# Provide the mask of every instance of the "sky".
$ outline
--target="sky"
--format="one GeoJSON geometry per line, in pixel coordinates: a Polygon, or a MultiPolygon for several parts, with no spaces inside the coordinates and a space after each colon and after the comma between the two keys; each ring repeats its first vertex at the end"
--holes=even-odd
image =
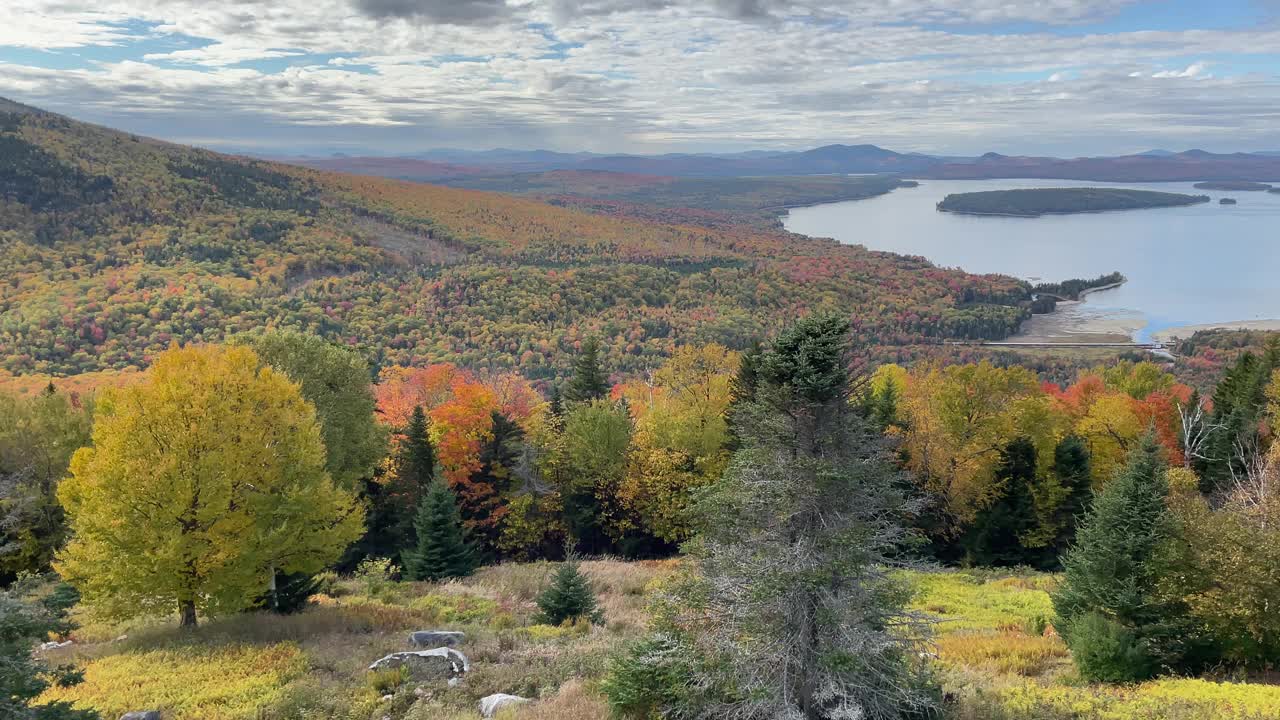
{"type": "Polygon", "coordinates": [[[6,0],[0,4],[0,96],[133,132],[211,148],[267,154],[409,154],[433,148],[507,148],[636,153],[801,149],[829,143],[873,143],[903,152],[1104,155],[1158,148],[1219,151],[1280,150],[1280,0],[6,0]]]}

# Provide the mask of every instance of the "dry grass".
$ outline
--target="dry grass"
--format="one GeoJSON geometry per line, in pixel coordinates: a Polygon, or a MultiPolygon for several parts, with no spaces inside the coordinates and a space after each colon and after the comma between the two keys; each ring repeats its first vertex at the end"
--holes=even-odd
{"type": "Polygon", "coordinates": [[[1026,677],[1040,676],[1053,667],[1065,667],[1069,665],[1069,652],[1064,643],[1056,636],[1030,636],[1016,631],[999,631],[994,633],[980,632],[950,633],[939,637],[936,644],[940,660],[946,663],[997,674],[1011,674],[1026,677]]]}
{"type": "Polygon", "coordinates": [[[606,720],[611,717],[610,708],[602,697],[588,690],[585,683],[577,679],[573,679],[561,686],[554,696],[540,701],[505,709],[498,716],[498,720],[606,720]]]}

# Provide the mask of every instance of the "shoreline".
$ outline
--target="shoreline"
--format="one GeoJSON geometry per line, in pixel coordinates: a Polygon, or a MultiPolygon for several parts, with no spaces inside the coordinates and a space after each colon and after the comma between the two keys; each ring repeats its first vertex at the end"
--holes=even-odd
{"type": "Polygon", "coordinates": [[[1280,318],[1275,319],[1261,319],[1198,324],[1181,326],[1162,329],[1151,334],[1152,339],[1158,342],[1165,343],[1188,338],[1197,332],[1220,329],[1227,330],[1247,330],[1280,331],[1280,318]]]}

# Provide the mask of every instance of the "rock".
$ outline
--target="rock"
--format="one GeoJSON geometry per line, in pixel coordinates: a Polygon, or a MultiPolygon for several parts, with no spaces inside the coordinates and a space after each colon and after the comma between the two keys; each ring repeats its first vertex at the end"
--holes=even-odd
{"type": "Polygon", "coordinates": [[[445,680],[458,677],[469,670],[469,662],[463,654],[450,648],[441,647],[429,650],[392,653],[369,665],[370,671],[388,670],[407,667],[413,680],[445,680]]]}
{"type": "Polygon", "coordinates": [[[381,701],[386,702],[392,700],[395,696],[391,694],[388,694],[381,697],[381,701]]]}
{"type": "Polygon", "coordinates": [[[479,702],[479,709],[483,718],[492,718],[503,708],[515,704],[522,704],[530,701],[528,699],[518,696],[502,693],[498,693],[482,698],[479,702]]]}
{"type": "Polygon", "coordinates": [[[38,650],[43,651],[58,649],[72,645],[74,641],[68,640],[63,642],[51,641],[43,643],[38,647],[38,650]]]}
{"type": "Polygon", "coordinates": [[[417,631],[410,634],[409,643],[411,647],[420,648],[454,647],[462,643],[465,639],[465,633],[453,631],[417,631]]]}
{"type": "Polygon", "coordinates": [[[161,713],[158,711],[133,711],[122,715],[119,720],[161,720],[161,713]]]}

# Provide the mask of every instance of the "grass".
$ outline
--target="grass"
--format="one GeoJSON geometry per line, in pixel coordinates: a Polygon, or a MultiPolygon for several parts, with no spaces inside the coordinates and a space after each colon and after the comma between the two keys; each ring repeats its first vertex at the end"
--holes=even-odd
{"type": "Polygon", "coordinates": [[[88,623],[74,635],[76,645],[49,655],[57,662],[74,662],[85,670],[86,682],[74,688],[49,690],[46,697],[97,709],[108,719],[132,710],[161,710],[166,720],[363,720],[386,717],[396,720],[475,720],[479,698],[502,691],[538,701],[505,712],[503,718],[553,718],[602,720],[608,717],[607,705],[594,689],[612,653],[641,632],[646,625],[647,587],[674,568],[674,563],[593,561],[582,563],[605,612],[605,625],[553,627],[535,624],[535,599],[556,567],[549,563],[491,566],[460,582],[371,584],[353,579],[340,580],[330,595],[316,596],[306,611],[285,618],[258,612],[206,621],[194,632],[181,632],[172,622],[88,623]],[[462,630],[468,635],[459,649],[471,659],[472,670],[458,687],[415,683],[397,673],[369,673],[368,664],[388,653],[408,649],[407,633],[424,629],[462,630]]]}
{"type": "MultiPolygon", "coordinates": [[[[537,625],[535,599],[556,567],[548,562],[488,567],[464,581],[444,583],[369,583],[345,578],[304,612],[286,618],[257,613],[206,621],[196,632],[183,633],[169,622],[149,621],[120,625],[97,623],[77,631],[75,646],[48,654],[56,662],[75,662],[87,672],[84,685],[49,691],[48,696],[99,709],[107,719],[129,710],[159,709],[167,720],[477,720],[477,700],[494,692],[512,693],[534,701],[499,713],[500,720],[610,720],[611,714],[597,687],[611,656],[646,627],[648,595],[675,569],[675,562],[590,561],[582,564],[605,611],[604,625],[537,625]],[[399,673],[369,673],[368,664],[390,652],[407,649],[407,632],[422,629],[456,629],[468,633],[459,649],[471,659],[472,670],[458,687],[416,683],[399,673]]],[[[1280,717],[1280,685],[1172,678],[1128,686],[1087,685],[1076,677],[1067,648],[1051,627],[1052,609],[1048,594],[1058,580],[1048,574],[946,571],[910,574],[918,593],[912,606],[940,620],[933,648],[941,680],[953,701],[948,720],[1260,720],[1280,717]]]]}
{"type": "Polygon", "coordinates": [[[952,708],[955,720],[1257,720],[1280,718],[1280,686],[1259,683],[1219,682],[1207,679],[1169,678],[1126,686],[1091,685],[1081,682],[1074,671],[1067,647],[1045,621],[1053,618],[1049,594],[1057,580],[1051,575],[1035,573],[1010,574],[950,571],[914,574],[912,581],[919,591],[914,608],[935,614],[940,622],[934,647],[946,691],[959,700],[952,708]]]}

